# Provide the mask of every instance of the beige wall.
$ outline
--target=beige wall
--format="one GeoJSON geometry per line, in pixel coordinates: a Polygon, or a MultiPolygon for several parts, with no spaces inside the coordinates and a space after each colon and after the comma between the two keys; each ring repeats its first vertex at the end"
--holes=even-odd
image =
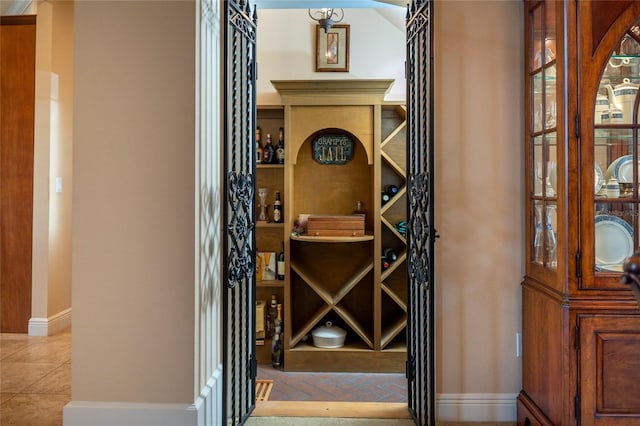
{"type": "MultiPolygon", "coordinates": [[[[435,6],[435,60],[436,198],[436,226],[442,238],[436,243],[437,323],[437,391],[448,394],[491,393],[518,393],[521,385],[521,360],[516,357],[516,334],[520,329],[520,283],[523,273],[522,117],[523,113],[522,4],[516,1],[438,1],[435,6]]],[[[268,81],[280,79],[395,78],[394,91],[387,96],[388,100],[405,98],[404,62],[405,54],[404,28],[396,23],[404,23],[405,9],[395,8],[391,10],[347,9],[344,23],[350,24],[352,56],[349,73],[315,73],[313,67],[313,28],[305,10],[259,11],[258,63],[259,67],[258,104],[279,103],[279,97],[268,81]]]]}
{"type": "Polygon", "coordinates": [[[386,98],[388,100],[401,100],[405,98],[404,62],[405,52],[404,23],[405,9],[396,7],[380,9],[344,9],[345,18],[340,24],[350,24],[350,57],[349,72],[315,72],[315,22],[310,19],[307,9],[275,10],[258,10],[258,85],[258,105],[280,104],[280,98],[271,84],[271,80],[316,79],[358,79],[387,78],[396,80],[386,98]]]}
{"type": "Polygon", "coordinates": [[[523,196],[523,36],[522,1],[444,1],[436,3],[435,15],[436,29],[436,83],[435,126],[436,130],[437,228],[442,237],[437,244],[436,270],[437,282],[437,323],[438,329],[437,378],[439,391],[445,393],[515,393],[521,389],[521,358],[516,358],[516,335],[521,325],[520,283],[524,273],[523,196]]]}
{"type": "Polygon", "coordinates": [[[195,152],[195,3],[182,1],[141,2],[137,1],[75,2],[75,74],[73,220],[73,273],[72,400],[77,401],[107,401],[192,403],[194,399],[194,362],[195,249],[194,244],[195,152]]]}
{"type": "MultiPolygon", "coordinates": [[[[73,401],[193,402],[195,382],[207,377],[197,372],[194,350],[194,306],[202,302],[194,290],[196,257],[194,197],[196,193],[195,138],[195,11],[193,2],[92,2],[75,4],[75,67],[73,221],[73,401]]],[[[522,54],[521,2],[447,2],[437,2],[436,17],[436,116],[438,224],[437,272],[438,393],[516,393],[520,388],[520,361],[515,356],[515,335],[520,323],[520,281],[522,274],[522,54]]],[[[313,73],[311,28],[306,20],[308,38],[286,40],[297,49],[291,56],[283,46],[278,56],[259,54],[259,103],[277,103],[268,80],[298,78],[399,78],[396,87],[403,87],[404,36],[399,28],[384,40],[398,39],[398,48],[370,55],[372,36],[363,36],[363,29],[374,29],[372,11],[363,11],[362,20],[348,10],[352,34],[352,52],[358,52],[349,74],[313,73]],[[268,60],[289,57],[289,63],[268,60]]],[[[275,50],[273,18],[260,14],[259,50],[266,44],[275,50]]],[[[215,327],[216,316],[208,316],[208,327],[215,327]]],[[[199,366],[210,371],[215,365],[199,366]]],[[[289,18],[286,24],[299,25],[289,18]]]]}
{"type": "Polygon", "coordinates": [[[34,207],[32,317],[49,318],[71,308],[71,205],[73,118],[73,3],[66,1],[56,2],[39,2],[37,10],[37,39],[36,66],[37,70],[36,93],[36,114],[34,152],[34,207]],[[55,192],[56,177],[62,178],[62,192],[55,192]]]}

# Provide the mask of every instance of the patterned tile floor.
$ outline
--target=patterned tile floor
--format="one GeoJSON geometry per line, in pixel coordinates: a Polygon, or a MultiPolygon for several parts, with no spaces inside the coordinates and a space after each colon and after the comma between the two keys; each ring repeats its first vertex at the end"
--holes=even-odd
{"type": "MultiPolygon", "coordinates": [[[[0,425],[41,426],[62,426],[62,409],[71,399],[71,331],[67,330],[53,336],[45,337],[32,337],[22,334],[0,334],[0,425]]],[[[337,401],[360,402],[406,402],[406,380],[402,374],[322,373],[293,373],[276,370],[268,366],[259,366],[257,378],[275,380],[269,401],[337,401]]],[[[389,420],[353,419],[348,421],[344,419],[283,418],[251,418],[250,425],[339,425],[380,424],[385,426],[411,424],[399,419],[393,422],[389,420]]],[[[441,423],[450,426],[475,423],[441,423]]],[[[499,423],[485,423],[482,425],[495,425],[499,423]]]]}
{"type": "Polygon", "coordinates": [[[0,334],[0,425],[41,426],[57,426],[62,424],[62,409],[71,399],[71,344],[70,331],[67,330],[49,337],[31,337],[24,334],[14,334],[4,333],[0,334]]]}
{"type": "Polygon", "coordinates": [[[370,373],[325,373],[285,372],[266,365],[259,365],[257,379],[273,379],[273,385],[269,399],[271,401],[337,401],[360,402],[407,402],[407,383],[404,374],[370,373]]]}

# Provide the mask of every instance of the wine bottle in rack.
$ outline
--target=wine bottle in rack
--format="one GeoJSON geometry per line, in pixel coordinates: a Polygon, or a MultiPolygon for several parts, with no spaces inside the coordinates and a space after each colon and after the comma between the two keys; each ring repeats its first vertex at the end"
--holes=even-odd
{"type": "Polygon", "coordinates": [[[277,144],[275,148],[276,157],[278,165],[279,164],[284,164],[285,160],[284,136],[284,130],[281,126],[279,129],[279,136],[277,144]]]}
{"type": "Polygon", "coordinates": [[[276,295],[272,295],[271,302],[266,315],[267,319],[266,324],[266,338],[272,339],[274,335],[275,327],[275,323],[277,316],[277,304],[278,306],[276,295]]]}
{"type": "Polygon", "coordinates": [[[282,368],[284,363],[283,340],[282,304],[277,304],[277,311],[276,318],[274,324],[274,333],[272,341],[272,349],[271,353],[272,357],[272,366],[275,368],[282,368]]]}
{"type": "Polygon", "coordinates": [[[388,194],[390,198],[397,194],[399,192],[399,188],[395,185],[391,184],[385,186],[385,193],[387,193],[388,194]]]}
{"type": "Polygon", "coordinates": [[[384,253],[384,257],[391,263],[395,262],[397,260],[398,256],[395,250],[391,248],[387,248],[384,253]]]}
{"type": "Polygon", "coordinates": [[[284,280],[285,278],[285,260],[284,245],[284,241],[282,241],[281,246],[281,250],[278,257],[277,266],[277,279],[280,280],[284,280]]]}
{"type": "Polygon", "coordinates": [[[261,164],[263,160],[263,156],[264,154],[263,149],[261,143],[261,131],[260,127],[256,127],[256,164],[261,164]]]}
{"type": "Polygon", "coordinates": [[[385,256],[381,256],[381,266],[382,272],[390,267],[390,263],[388,261],[385,256]]]}
{"type": "Polygon", "coordinates": [[[390,199],[391,198],[386,192],[382,192],[381,197],[381,205],[385,205],[390,199]]]}
{"type": "Polygon", "coordinates": [[[272,164],[275,157],[275,153],[274,148],[272,144],[272,141],[271,134],[267,132],[266,139],[263,150],[263,158],[262,163],[265,164],[272,164]]]}
{"type": "Polygon", "coordinates": [[[282,204],[279,191],[276,191],[274,204],[273,207],[273,219],[274,223],[282,223],[283,221],[283,217],[282,204]]]}

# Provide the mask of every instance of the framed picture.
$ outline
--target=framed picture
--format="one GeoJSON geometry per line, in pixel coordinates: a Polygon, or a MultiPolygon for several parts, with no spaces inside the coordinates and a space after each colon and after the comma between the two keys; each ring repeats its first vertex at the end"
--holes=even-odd
{"type": "Polygon", "coordinates": [[[326,33],[320,25],[316,25],[316,72],[349,72],[349,25],[333,25],[326,33]]]}

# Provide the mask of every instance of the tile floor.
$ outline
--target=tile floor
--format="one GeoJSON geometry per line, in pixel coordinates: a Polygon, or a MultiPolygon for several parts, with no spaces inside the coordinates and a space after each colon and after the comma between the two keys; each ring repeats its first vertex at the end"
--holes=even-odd
{"type": "Polygon", "coordinates": [[[41,426],[62,425],[62,409],[71,399],[71,338],[70,329],[48,337],[32,337],[22,334],[0,333],[0,425],[41,426]]]}
{"type": "MultiPolygon", "coordinates": [[[[50,337],[32,337],[22,334],[0,333],[0,426],[62,426],[62,409],[71,399],[71,330],[66,330],[50,337]]],[[[289,423],[283,418],[255,418],[248,424],[282,425],[286,424],[315,425],[328,425],[328,419],[307,419],[286,419],[289,423]]],[[[341,419],[334,424],[361,424],[356,422],[346,423],[341,419]]],[[[442,423],[442,425],[458,425],[458,423],[442,423]]],[[[365,424],[379,424],[370,420],[365,424]]],[[[379,420],[386,425],[385,420],[379,420]]],[[[512,423],[502,423],[507,425],[512,423]]]]}

